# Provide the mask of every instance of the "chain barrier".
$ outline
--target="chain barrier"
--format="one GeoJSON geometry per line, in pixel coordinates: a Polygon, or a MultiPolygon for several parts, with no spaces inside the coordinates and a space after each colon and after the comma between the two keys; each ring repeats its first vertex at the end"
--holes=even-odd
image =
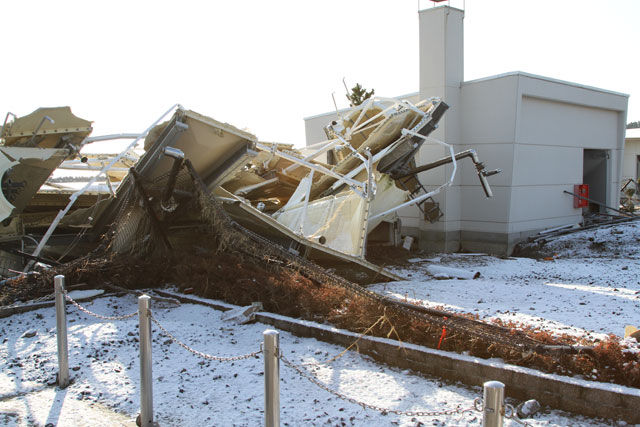
{"type": "Polygon", "coordinates": [[[473,407],[475,411],[479,412],[483,412],[484,410],[484,402],[483,398],[475,398],[474,401],[473,407]]]}
{"type": "Polygon", "coordinates": [[[40,302],[51,301],[55,300],[55,293],[51,293],[34,299],[31,301],[37,303],[40,302]]]}
{"type": "Polygon", "coordinates": [[[287,359],[281,352],[278,357],[284,364],[297,372],[302,376],[317,386],[331,394],[341,399],[360,406],[364,409],[371,409],[384,414],[393,413],[391,414],[402,415],[413,417],[429,417],[462,414],[477,411],[476,406],[465,408],[461,408],[439,411],[405,411],[385,408],[359,401],[353,398],[349,397],[331,389],[305,370],[287,359]]]}
{"type": "Polygon", "coordinates": [[[79,309],[81,311],[87,314],[100,319],[104,320],[113,321],[124,320],[138,315],[137,311],[130,314],[125,315],[121,316],[104,316],[93,312],[84,307],[70,297],[66,291],[64,293],[66,299],[79,309]]]}
{"type": "MultiPolygon", "coordinates": [[[[310,363],[299,366],[287,359],[282,353],[278,352],[277,356],[284,364],[315,385],[338,398],[366,409],[370,409],[381,413],[385,415],[390,413],[397,415],[413,417],[426,417],[447,416],[484,411],[484,402],[482,398],[474,399],[473,406],[466,408],[460,408],[438,411],[407,411],[386,408],[366,403],[345,395],[330,388],[305,369],[306,366],[319,366],[319,363],[310,363]]],[[[163,334],[181,347],[198,357],[209,360],[227,362],[256,358],[259,354],[263,353],[262,344],[259,350],[245,355],[224,357],[211,355],[194,349],[177,338],[166,329],[152,314],[149,309],[149,319],[156,324],[163,334]]],[[[94,317],[105,320],[124,320],[138,315],[138,311],[122,316],[103,316],[88,310],[69,296],[67,291],[63,291],[65,298],[83,312],[94,317]]],[[[515,408],[509,404],[504,405],[504,417],[520,425],[532,427],[530,423],[519,419],[515,408]]],[[[372,325],[346,349],[342,352],[324,363],[330,363],[340,358],[365,335],[379,323],[384,320],[384,315],[372,325]]]]}
{"type": "Polygon", "coordinates": [[[531,424],[527,422],[522,420],[518,417],[516,409],[510,404],[505,404],[504,406],[505,410],[504,417],[513,421],[518,424],[525,426],[532,427],[532,425],[531,424]]]}
{"type": "Polygon", "coordinates": [[[236,361],[253,358],[257,356],[262,353],[262,349],[251,353],[239,356],[222,357],[210,355],[196,350],[179,340],[162,326],[157,319],[150,313],[150,318],[153,323],[155,323],[165,336],[166,336],[181,347],[195,355],[203,359],[226,362],[232,361],[236,361]]]}

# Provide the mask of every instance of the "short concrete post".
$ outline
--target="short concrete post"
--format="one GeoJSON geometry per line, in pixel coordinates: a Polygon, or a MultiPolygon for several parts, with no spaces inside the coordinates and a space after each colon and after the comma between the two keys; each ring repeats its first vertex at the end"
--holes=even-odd
{"type": "Polygon", "coordinates": [[[56,331],[57,339],[58,361],[58,386],[63,389],[69,385],[69,373],[68,350],[67,329],[65,293],[65,276],[57,274],[54,278],[56,317],[56,331]]]}
{"type": "Polygon", "coordinates": [[[267,330],[263,332],[264,340],[264,347],[263,347],[265,367],[264,377],[265,381],[265,427],[278,427],[280,423],[279,392],[279,333],[274,330],[267,330]]]}
{"type": "Polygon", "coordinates": [[[484,387],[483,400],[484,404],[483,415],[483,426],[488,427],[503,427],[505,409],[504,408],[504,394],[505,386],[503,383],[496,381],[489,381],[484,383],[484,387]]]}
{"type": "Polygon", "coordinates": [[[152,379],[151,319],[150,316],[150,296],[144,295],[139,297],[139,304],[138,308],[139,320],[140,367],[140,427],[153,427],[153,402],[152,379]]]}

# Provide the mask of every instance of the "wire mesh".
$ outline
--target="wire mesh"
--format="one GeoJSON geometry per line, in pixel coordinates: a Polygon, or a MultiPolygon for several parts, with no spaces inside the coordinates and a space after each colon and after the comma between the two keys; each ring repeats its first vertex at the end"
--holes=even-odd
{"type": "MultiPolygon", "coordinates": [[[[108,240],[108,252],[119,254],[129,254],[139,256],[152,255],[157,252],[161,252],[165,249],[162,234],[165,230],[159,230],[153,226],[151,215],[161,219],[164,224],[170,222],[180,216],[181,221],[189,217],[187,206],[181,205],[179,210],[170,211],[163,209],[161,201],[168,184],[170,173],[165,173],[151,180],[143,179],[138,183],[144,190],[147,197],[147,207],[133,182],[134,176],[130,175],[125,193],[117,195],[122,199],[121,206],[106,235],[108,240]],[[149,206],[153,212],[148,211],[149,206]],[[188,215],[183,215],[186,210],[188,215]]],[[[193,194],[194,186],[189,174],[182,168],[176,179],[174,194],[193,194]]]]}

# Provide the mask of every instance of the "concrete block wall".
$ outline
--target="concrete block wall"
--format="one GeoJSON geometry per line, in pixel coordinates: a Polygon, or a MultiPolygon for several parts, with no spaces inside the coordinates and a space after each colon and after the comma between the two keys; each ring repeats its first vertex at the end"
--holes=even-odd
{"type": "MultiPolygon", "coordinates": [[[[304,321],[266,312],[255,313],[255,320],[301,337],[310,337],[347,348],[358,339],[358,352],[367,355],[380,362],[403,369],[408,369],[447,380],[460,382],[467,385],[481,387],[484,382],[494,380],[504,383],[506,387],[506,397],[521,400],[536,399],[543,405],[579,414],[625,421],[629,423],[640,423],[640,390],[622,386],[616,386],[542,373],[535,370],[428,348],[387,339],[369,337],[308,321],[304,321]]],[[[160,295],[176,299],[184,303],[202,304],[224,312],[238,307],[230,304],[161,290],[156,290],[160,295]]]]}
{"type": "Polygon", "coordinates": [[[385,339],[373,339],[311,322],[293,320],[282,316],[265,313],[256,313],[256,320],[303,337],[310,337],[347,348],[358,338],[358,351],[380,362],[403,369],[408,369],[451,381],[458,381],[466,385],[482,387],[484,382],[495,380],[504,383],[506,388],[505,397],[523,401],[536,398],[542,405],[583,415],[624,421],[628,423],[640,423],[640,390],[621,386],[610,387],[606,385],[582,380],[556,376],[525,368],[493,362],[473,357],[455,354],[385,339]]]}

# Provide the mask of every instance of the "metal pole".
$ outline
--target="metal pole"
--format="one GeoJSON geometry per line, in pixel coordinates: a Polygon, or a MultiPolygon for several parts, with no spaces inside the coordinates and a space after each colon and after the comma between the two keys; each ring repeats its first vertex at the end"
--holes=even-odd
{"type": "Polygon", "coordinates": [[[300,221],[300,225],[299,230],[300,234],[304,236],[304,230],[305,220],[307,213],[310,194],[312,187],[313,181],[314,171],[315,170],[311,169],[307,179],[309,179],[308,184],[305,195],[303,209],[300,221]]]}
{"type": "Polygon", "coordinates": [[[625,215],[632,217],[636,217],[639,216],[629,212],[625,212],[612,207],[606,205],[600,202],[593,200],[594,199],[584,197],[569,191],[564,190],[563,192],[567,194],[571,195],[582,200],[585,200],[589,202],[605,208],[619,213],[625,215]]]}
{"type": "Polygon", "coordinates": [[[168,157],[171,157],[174,161],[168,180],[164,195],[161,200],[161,208],[166,212],[171,212],[176,208],[172,206],[172,200],[176,182],[184,160],[184,153],[180,150],[173,147],[165,147],[163,150],[163,154],[168,157]]]}
{"type": "Polygon", "coordinates": [[[45,115],[40,122],[38,126],[34,132],[33,135],[29,141],[28,140],[27,146],[34,147],[36,147],[35,143],[35,139],[37,135],[38,132],[46,120],[47,120],[52,124],[56,123],[55,122],[52,118],[46,115],[45,115]]]}
{"type": "Polygon", "coordinates": [[[484,387],[483,400],[484,404],[483,415],[483,426],[488,427],[502,427],[504,420],[504,393],[505,387],[503,383],[496,381],[489,381],[484,383],[484,387]]]}
{"type": "Polygon", "coordinates": [[[56,317],[56,331],[57,339],[58,361],[58,386],[63,389],[69,385],[69,374],[68,351],[67,330],[66,307],[64,291],[65,281],[65,276],[57,274],[54,278],[56,317]]]}
{"type": "Polygon", "coordinates": [[[151,338],[150,298],[148,295],[141,295],[139,299],[138,309],[139,313],[139,332],[140,356],[140,427],[153,427],[153,403],[152,380],[152,361],[151,338]]]}
{"type": "Polygon", "coordinates": [[[275,155],[306,167],[339,180],[342,180],[350,186],[361,188],[363,188],[364,184],[358,181],[354,180],[328,169],[321,165],[305,161],[287,153],[275,149],[257,142],[256,147],[264,151],[271,152],[275,155]]]}
{"type": "Polygon", "coordinates": [[[265,427],[279,427],[280,423],[279,392],[279,360],[278,356],[279,350],[279,332],[274,330],[265,330],[263,334],[264,338],[264,354],[265,370],[264,374],[265,382],[265,427]]]}

